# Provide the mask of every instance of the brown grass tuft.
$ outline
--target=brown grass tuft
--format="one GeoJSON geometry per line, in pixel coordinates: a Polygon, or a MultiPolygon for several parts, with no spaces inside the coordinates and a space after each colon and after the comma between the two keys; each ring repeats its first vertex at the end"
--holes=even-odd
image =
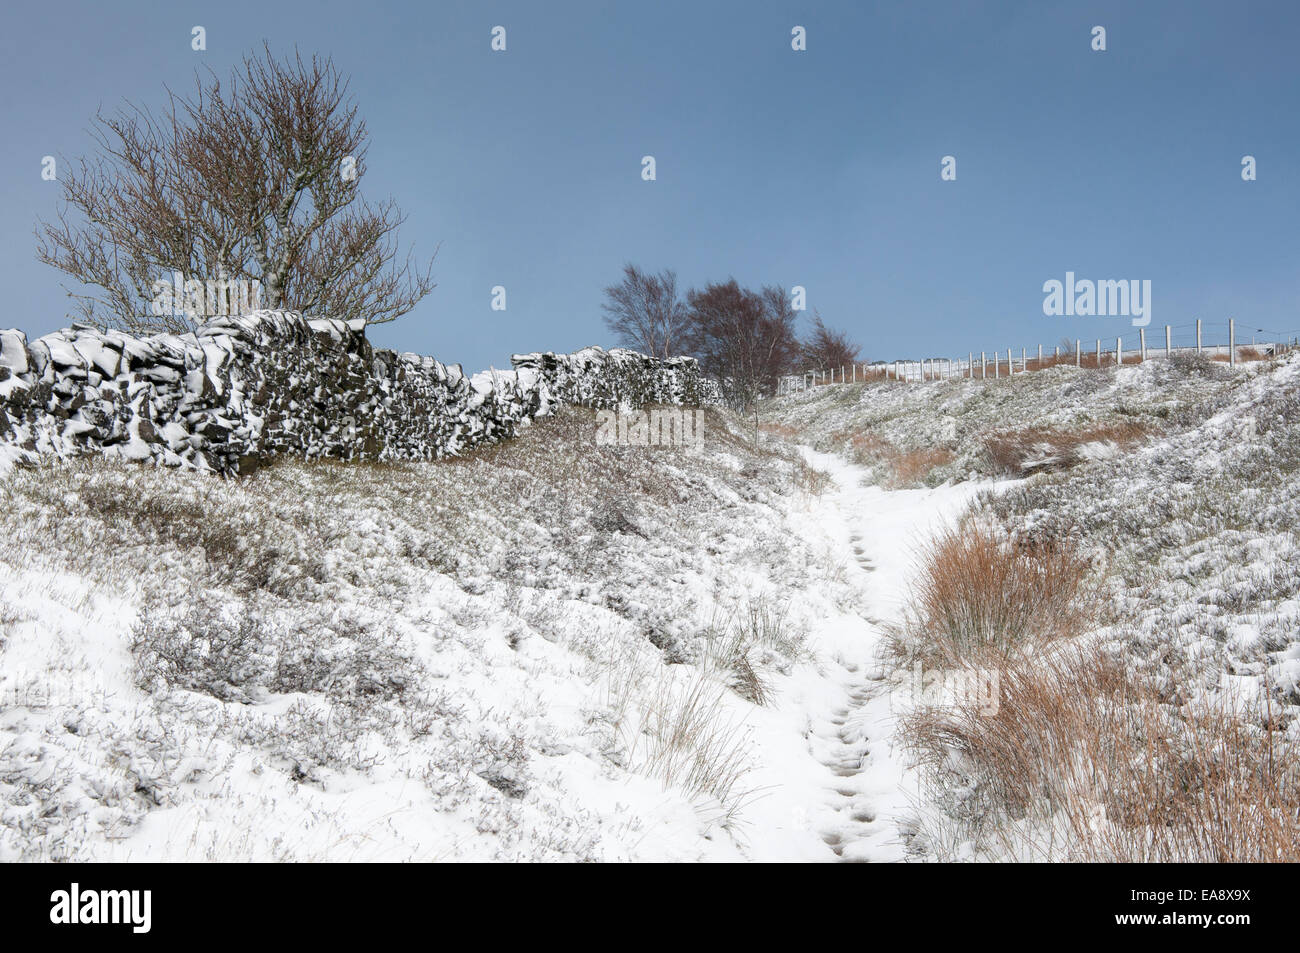
{"type": "Polygon", "coordinates": [[[893,639],[896,654],[934,670],[975,671],[996,679],[993,705],[988,694],[917,706],[900,720],[900,731],[937,787],[965,792],[947,811],[965,839],[975,838],[1020,858],[1124,862],[1255,862],[1300,860],[1300,745],[1270,709],[1250,714],[1246,705],[1189,702],[1137,676],[1085,634],[1096,625],[1101,607],[1087,564],[1068,543],[1020,546],[971,523],[941,535],[929,552],[912,595],[914,609],[893,639]]]}
{"type": "Polygon", "coordinates": [[[797,439],[800,435],[800,431],[796,428],[790,425],[767,422],[762,422],[759,428],[761,432],[774,435],[787,440],[792,440],[797,439]]]}
{"type": "Polygon", "coordinates": [[[1001,669],[997,713],[971,705],[917,709],[906,719],[902,730],[936,776],[952,769],[955,756],[965,777],[976,781],[977,800],[967,810],[984,813],[979,823],[1008,849],[1046,859],[1122,862],[1260,862],[1300,860],[1300,749],[1269,722],[1252,725],[1224,709],[1200,703],[1177,709],[1163,703],[1154,690],[1127,674],[1119,661],[1097,649],[1072,646],[1066,650],[1008,664],[1001,669]]]}
{"type": "Polygon", "coordinates": [[[892,488],[903,488],[923,485],[930,472],[937,467],[945,465],[955,459],[955,455],[950,449],[934,447],[905,451],[901,450],[886,438],[872,430],[841,430],[831,436],[838,443],[847,443],[850,457],[853,462],[866,466],[887,465],[889,473],[885,483],[892,488]]]}
{"type": "MultiPolygon", "coordinates": [[[[1271,359],[1272,355],[1267,354],[1258,348],[1251,346],[1237,346],[1237,362],[1253,362],[1271,359]]],[[[1214,362],[1223,363],[1231,363],[1228,354],[1216,354],[1211,358],[1214,362]]]]}
{"type": "Polygon", "coordinates": [[[971,521],[941,534],[930,549],[921,576],[912,593],[913,613],[905,626],[907,643],[922,650],[920,654],[952,663],[989,652],[997,656],[1011,655],[1026,646],[1076,634],[1086,628],[1094,598],[1086,582],[1091,567],[1069,542],[1030,544],[1013,542],[971,521]]]}
{"type": "Polygon", "coordinates": [[[1143,440],[1152,430],[1147,424],[1135,420],[1091,425],[1072,430],[1038,427],[998,433],[985,438],[985,456],[993,473],[1020,477],[1036,472],[1069,468],[1083,461],[1082,447],[1088,444],[1111,444],[1122,449],[1143,440]]]}
{"type": "Polygon", "coordinates": [[[935,468],[950,463],[955,457],[952,451],[944,448],[930,448],[899,453],[892,461],[893,473],[891,485],[895,487],[917,486],[923,483],[925,477],[935,468]]]}

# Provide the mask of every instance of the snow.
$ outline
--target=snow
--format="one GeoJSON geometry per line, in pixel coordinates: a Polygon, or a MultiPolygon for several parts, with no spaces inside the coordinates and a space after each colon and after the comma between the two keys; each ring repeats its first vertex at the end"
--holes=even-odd
{"type": "Polygon", "coordinates": [[[723,442],[710,455],[590,453],[590,436],[567,451],[552,444],[574,424],[565,416],[534,427],[493,461],[371,469],[285,462],[243,484],[94,460],[11,472],[5,531],[20,543],[0,559],[0,857],[83,859],[545,859],[736,860],[777,854],[762,827],[790,829],[789,856],[834,859],[813,818],[792,827],[800,815],[755,791],[797,764],[818,788],[830,777],[802,730],[846,679],[842,665],[789,657],[781,646],[759,647],[753,657],[772,685],[772,707],[757,707],[697,664],[669,665],[644,634],[650,628],[691,656],[720,604],[746,592],[790,604],[798,626],[855,597],[847,584],[820,581],[835,571],[829,542],[791,533],[821,510],[799,510],[775,490],[786,480],[774,471],[743,477],[744,458],[723,442]],[[720,721],[736,725],[741,787],[754,793],[738,811],[711,794],[659,778],[645,731],[652,710],[700,680],[717,700],[720,721]],[[571,453],[574,466],[632,466],[630,487],[652,477],[664,486],[664,504],[628,497],[606,478],[555,475],[575,485],[521,483],[510,457],[532,439],[543,464],[571,453]],[[599,539],[567,538],[614,501],[633,528],[599,539]],[[359,695],[347,685],[360,676],[380,680],[378,694],[359,695]],[[246,619],[257,635],[250,648],[233,642],[246,619]],[[690,520],[669,503],[689,501],[690,520]]]}
{"type": "MultiPolygon", "coordinates": [[[[573,408],[536,421],[511,443],[450,463],[362,467],[282,461],[244,482],[90,460],[29,471],[0,456],[9,546],[0,561],[0,860],[380,860],[895,861],[932,858],[917,831],[930,796],[896,727],[911,702],[899,692],[882,641],[903,616],[927,540],[972,508],[1028,537],[1061,524],[1112,568],[1118,625],[1101,632],[1159,678],[1166,655],[1197,664],[1205,687],[1241,709],[1263,690],[1294,699],[1300,682],[1296,534],[1298,441],[1292,436],[1299,360],[1266,373],[1171,381],[1146,365],[1101,378],[1061,369],[982,388],[967,382],[793,395],[776,418],[801,422],[802,464],[825,475],[827,486],[808,490],[775,438],[756,448],[733,419],[709,420],[703,454],[592,449],[590,425],[573,408]],[[841,432],[869,424],[907,450],[1021,423],[1060,426],[1136,415],[1182,420],[1135,449],[1104,440],[1081,444],[1072,469],[1012,483],[981,475],[969,446],[912,488],[886,489],[876,465],[846,460],[841,432]],[[669,778],[655,753],[654,719],[699,690],[720,745],[738,758],[734,787],[669,778]],[[720,648],[731,621],[756,605],[781,610],[781,637],[746,647],[766,694],[760,704],[742,691],[720,648]],[[231,647],[245,622],[256,632],[252,647],[231,647]]],[[[122,449],[148,454],[138,438],[122,449]]]]}
{"type": "Polygon", "coordinates": [[[908,758],[896,743],[894,720],[899,712],[889,694],[888,672],[884,669],[880,641],[885,627],[899,621],[924,543],[937,530],[951,523],[987,485],[977,482],[929,489],[888,491],[866,483],[868,471],[832,455],[804,449],[809,464],[830,474],[835,487],[809,508],[799,525],[807,540],[836,553],[850,584],[864,593],[863,612],[830,614],[813,629],[808,642],[824,664],[801,667],[789,680],[771,713],[761,712],[756,727],[764,767],[755,774],[770,793],[749,811],[764,838],[751,846],[749,856],[760,861],[826,860],[826,847],[844,860],[879,862],[906,860],[908,825],[918,793],[916,777],[907,769],[908,758]]]}

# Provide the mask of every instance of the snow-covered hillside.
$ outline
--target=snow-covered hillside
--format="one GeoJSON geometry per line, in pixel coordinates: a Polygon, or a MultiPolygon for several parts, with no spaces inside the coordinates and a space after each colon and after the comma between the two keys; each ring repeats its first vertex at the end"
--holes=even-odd
{"type": "MultiPolygon", "coordinates": [[[[1097,371],[1063,366],[1006,380],[825,387],[778,401],[769,408],[767,427],[852,456],[886,487],[998,475],[1015,480],[980,497],[955,539],[977,539],[979,527],[1006,541],[1008,560],[1039,561],[1025,588],[1049,587],[1051,571],[1072,560],[1086,560],[1085,597],[1072,598],[1062,618],[1029,620],[1016,645],[948,653],[946,664],[994,665],[1002,671],[1002,713],[989,720],[959,706],[901,723],[902,740],[927,767],[926,809],[931,846],[946,856],[1145,860],[1295,860],[1300,839],[1300,355],[1238,367],[1186,358],[1097,371]]],[[[955,623],[927,617],[923,606],[891,641],[906,658],[928,657],[925,642],[955,623]]],[[[930,607],[953,596],[941,586],[983,584],[969,572],[963,581],[936,555],[930,607]]],[[[1003,585],[999,608],[1032,601],[1003,585]]]]}
{"type": "MultiPolygon", "coordinates": [[[[767,405],[757,442],[750,422],[710,409],[699,448],[598,446],[593,412],[573,407],[530,424],[516,440],[438,463],[354,464],[281,460],[240,481],[96,458],[10,470],[0,488],[0,828],[0,859],[859,860],[1098,856],[1023,805],[1008,814],[984,794],[996,780],[954,733],[906,734],[924,712],[895,688],[917,621],[914,597],[944,528],[984,524],[1033,551],[1067,542],[1085,556],[1101,608],[1071,630],[1069,646],[1090,639],[1155,691],[1174,725],[1196,697],[1230,701],[1251,731],[1293,740],[1300,725],[1300,540],[1297,536],[1300,359],[1238,368],[1157,362],[1101,372],[1061,368],[996,381],[824,387],[767,405]]],[[[1031,657],[1059,660],[1063,640],[1031,657]]]]}
{"type": "Polygon", "coordinates": [[[833,481],[787,451],[758,445],[725,414],[709,412],[702,449],[594,447],[591,412],[569,410],[529,428],[518,441],[462,459],[433,464],[359,465],[282,461],[241,482],[97,459],[12,471],[1,488],[6,549],[0,560],[0,855],[7,859],[833,859],[858,827],[870,836],[848,854],[901,857],[888,726],[859,706],[880,634],[868,619],[894,611],[901,554],[913,531],[971,495],[969,488],[916,496],[904,510],[891,503],[888,533],[873,522],[881,497],[832,460],[833,481]],[[875,576],[849,555],[851,539],[880,567],[875,576]]]}

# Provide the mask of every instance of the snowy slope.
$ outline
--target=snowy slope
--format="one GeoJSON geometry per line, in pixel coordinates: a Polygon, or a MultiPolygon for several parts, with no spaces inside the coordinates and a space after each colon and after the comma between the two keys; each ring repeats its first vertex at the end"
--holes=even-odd
{"type": "Polygon", "coordinates": [[[1296,712],[1297,639],[1298,361],[1226,372],[1143,366],[1092,376],[1061,368],[972,392],[956,382],[906,389],[826,388],[773,403],[757,444],[744,421],[710,410],[702,448],[596,447],[592,414],[574,408],[537,423],[514,442],[446,462],[370,465],[283,461],[239,482],[95,459],[12,471],[0,482],[0,526],[11,544],[0,553],[0,859],[885,861],[936,857],[919,826],[935,807],[897,723],[908,703],[892,692],[885,636],[901,619],[928,538],[972,507],[1016,536],[1067,535],[1096,553],[1113,606],[1098,636],[1156,681],[1196,672],[1203,689],[1269,696],[1279,712],[1296,712]],[[992,483],[982,463],[981,434],[1020,426],[1087,427],[1139,415],[1151,425],[1142,441],[1027,480],[992,483]],[[956,460],[909,489],[889,489],[844,431],[926,451],[926,434],[939,434],[956,460]]]}
{"type": "MultiPolygon", "coordinates": [[[[1122,671],[1125,704],[1111,709],[1117,732],[1091,748],[1078,723],[1039,721],[1005,710],[994,728],[950,708],[933,717],[950,720],[919,747],[912,736],[897,740],[924,755],[932,769],[917,797],[927,834],[917,845],[946,858],[1294,860],[1300,818],[1300,577],[1300,355],[1231,367],[1192,360],[1158,361],[1099,372],[1061,367],[1008,380],[830,386],[774,401],[765,414],[767,429],[857,458],[877,483],[897,485],[901,461],[920,459],[920,481],[946,491],[1008,468],[1030,476],[975,499],[970,525],[987,526],[1024,552],[1078,552],[1090,566],[1085,584],[1099,599],[1079,607],[1081,632],[1048,654],[1096,672],[1122,671]],[[1058,752],[1020,775],[998,760],[999,737],[1017,749],[1058,752]],[[1147,835],[1127,819],[1167,797],[1178,807],[1147,835]],[[1132,751],[1134,770],[1120,775],[1115,750],[1132,751]],[[1105,784],[1112,768],[1130,789],[1105,784]],[[1096,758],[1075,774],[1073,758],[1096,758]]],[[[1042,645],[1026,647],[1025,672],[1045,672],[1042,645]]],[[[1064,686],[1084,684],[1079,668],[1060,677],[1064,686]]],[[[1091,716],[1113,705],[1099,688],[1091,716]]],[[[1036,691],[1051,692],[1051,676],[1044,676],[1036,691]]]]}
{"type": "Polygon", "coordinates": [[[862,484],[857,470],[818,454],[811,459],[834,475],[830,489],[802,460],[768,444],[758,447],[725,414],[711,414],[703,448],[594,448],[590,413],[570,410],[537,425],[514,443],[455,462],[382,466],[281,462],[242,482],[94,460],[10,472],[0,489],[8,547],[0,562],[0,855],[6,859],[380,859],[835,860],[835,833],[849,825],[866,833],[844,856],[899,857],[900,770],[891,758],[884,709],[867,703],[878,625],[894,611],[905,554],[918,529],[968,497],[971,489],[916,495],[903,508],[862,484]]]}

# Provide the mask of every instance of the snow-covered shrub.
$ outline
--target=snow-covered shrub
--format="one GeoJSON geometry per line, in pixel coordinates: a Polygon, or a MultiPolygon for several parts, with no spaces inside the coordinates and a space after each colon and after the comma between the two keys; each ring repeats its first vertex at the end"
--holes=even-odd
{"type": "Polygon", "coordinates": [[[413,678],[412,661],[398,650],[394,636],[378,624],[316,606],[274,612],[252,599],[228,605],[200,595],[196,603],[179,612],[147,607],[130,641],[138,679],[145,689],[177,688],[206,693],[221,700],[248,703],[265,700],[268,694],[317,693],[336,699],[363,696],[387,699],[404,693],[413,678]]]}
{"type": "MultiPolygon", "coordinates": [[[[701,450],[596,446],[594,412],[568,406],[533,422],[510,441],[450,460],[363,463],[283,457],[244,480],[220,480],[188,470],[142,467],[94,455],[10,472],[0,483],[0,599],[36,613],[9,629],[0,689],[13,688],[18,665],[44,685],[101,677],[109,691],[77,693],[76,704],[5,710],[0,736],[0,857],[87,859],[138,857],[227,859],[626,859],[682,850],[689,856],[736,857],[736,847],[715,826],[734,818],[742,792],[750,751],[737,727],[734,753],[700,720],[709,703],[674,705],[704,668],[707,619],[732,611],[727,595],[751,591],[790,611],[781,632],[756,639],[748,660],[772,684],[813,607],[859,600],[818,544],[790,531],[785,501],[795,497],[799,458],[725,413],[709,411],[701,450]],[[604,687],[616,652],[640,659],[618,733],[604,687]],[[637,531],[611,528],[600,509],[613,500],[637,531]],[[677,742],[699,740],[699,761],[677,742]]],[[[712,669],[706,680],[724,722],[738,727],[752,708],[712,669]]]]}
{"type": "Polygon", "coordinates": [[[1175,373],[1185,376],[1214,377],[1221,377],[1226,373],[1219,364],[1213,361],[1206,355],[1197,353],[1193,351],[1176,351],[1169,359],[1169,366],[1175,373]]]}

